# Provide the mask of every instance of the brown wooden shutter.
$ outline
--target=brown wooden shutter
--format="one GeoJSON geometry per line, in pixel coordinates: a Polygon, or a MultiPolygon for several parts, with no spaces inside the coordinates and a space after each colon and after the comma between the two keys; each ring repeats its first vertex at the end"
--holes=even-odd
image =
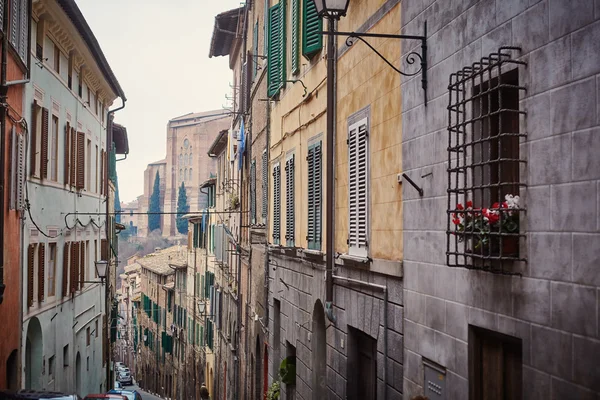
{"type": "Polygon", "coordinates": [[[30,307],[33,305],[34,293],[34,263],[35,249],[35,245],[30,244],[28,250],[28,270],[27,293],[27,306],[30,307]]]}
{"type": "Polygon", "coordinates": [[[77,132],[77,178],[76,187],[79,189],[83,189],[85,185],[85,134],[82,132],[77,132]]]}
{"type": "Polygon", "coordinates": [[[71,246],[71,256],[70,269],[71,267],[70,276],[71,281],[70,284],[70,289],[71,293],[76,292],[77,288],[77,279],[78,263],[79,257],[78,250],[79,250],[77,242],[72,242],[70,248],[71,246]]]}
{"type": "Polygon", "coordinates": [[[69,253],[70,249],[69,247],[69,243],[65,243],[64,248],[63,255],[62,288],[62,296],[63,298],[67,296],[68,292],[68,285],[69,263],[69,253]]]}
{"type": "Polygon", "coordinates": [[[48,162],[49,130],[49,112],[47,108],[42,108],[42,121],[41,144],[41,159],[40,170],[42,178],[47,178],[48,174],[48,162]]]}
{"type": "Polygon", "coordinates": [[[70,133],[70,124],[68,121],[65,128],[64,143],[64,181],[65,185],[69,185],[70,171],[70,139],[69,141],[70,133]]]}
{"type": "Polygon", "coordinates": [[[86,249],[85,242],[80,242],[80,255],[79,276],[79,289],[82,289],[84,285],[85,276],[86,262],[85,264],[86,256],[86,249]]]}
{"type": "Polygon", "coordinates": [[[70,175],[69,178],[69,182],[71,186],[76,186],[76,171],[77,167],[76,158],[77,151],[76,142],[76,132],[74,127],[71,127],[70,136],[70,161],[69,166],[70,170],[69,171],[70,175]]]}
{"type": "Polygon", "coordinates": [[[40,303],[44,300],[45,290],[45,244],[40,242],[38,249],[38,302],[40,303]]]}
{"type": "Polygon", "coordinates": [[[109,251],[108,240],[106,239],[102,239],[101,242],[101,260],[108,261],[109,259],[109,251]]]}
{"type": "Polygon", "coordinates": [[[30,158],[31,169],[30,173],[33,177],[36,173],[37,161],[37,155],[36,151],[37,141],[37,120],[36,115],[38,107],[37,103],[35,100],[32,106],[32,120],[30,136],[31,137],[30,152],[31,160],[30,158]]]}

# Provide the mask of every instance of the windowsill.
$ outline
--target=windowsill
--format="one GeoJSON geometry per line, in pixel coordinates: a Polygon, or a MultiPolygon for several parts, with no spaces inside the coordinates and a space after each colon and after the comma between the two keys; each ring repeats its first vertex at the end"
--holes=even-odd
{"type": "Polygon", "coordinates": [[[366,264],[372,262],[371,258],[368,257],[356,256],[348,254],[340,254],[339,258],[343,260],[348,262],[366,264]]]}
{"type": "Polygon", "coordinates": [[[323,256],[324,254],[322,251],[318,250],[306,249],[302,249],[302,252],[307,255],[309,256],[313,256],[317,257],[319,256],[323,256]]]}

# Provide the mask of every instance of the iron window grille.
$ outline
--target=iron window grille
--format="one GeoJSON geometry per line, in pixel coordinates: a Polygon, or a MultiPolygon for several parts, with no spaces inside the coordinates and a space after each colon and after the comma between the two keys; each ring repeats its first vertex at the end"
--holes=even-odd
{"type": "Polygon", "coordinates": [[[497,273],[515,274],[511,266],[518,261],[526,261],[519,249],[524,235],[520,224],[526,210],[515,198],[526,185],[520,180],[520,168],[526,162],[519,155],[519,144],[527,136],[519,130],[519,116],[527,114],[519,108],[519,93],[527,89],[519,84],[518,66],[527,64],[512,58],[513,53],[521,49],[514,47],[501,47],[498,51],[450,75],[449,85],[448,128],[448,165],[447,266],[486,270],[497,273]]]}

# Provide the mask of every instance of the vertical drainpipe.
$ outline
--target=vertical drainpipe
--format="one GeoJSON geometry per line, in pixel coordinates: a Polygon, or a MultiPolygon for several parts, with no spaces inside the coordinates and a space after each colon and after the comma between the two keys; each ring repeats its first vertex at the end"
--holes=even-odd
{"type": "MultiPolygon", "coordinates": [[[[335,166],[333,160],[334,156],[335,116],[336,91],[335,88],[335,64],[336,60],[334,35],[327,35],[328,40],[327,45],[327,120],[326,157],[327,162],[326,171],[326,267],[326,315],[332,321],[333,304],[333,281],[332,276],[334,263],[334,186],[335,166]],[[331,311],[331,314],[327,312],[328,307],[331,311]]],[[[328,18],[328,31],[332,33],[335,29],[335,22],[333,18],[328,18]]]]}

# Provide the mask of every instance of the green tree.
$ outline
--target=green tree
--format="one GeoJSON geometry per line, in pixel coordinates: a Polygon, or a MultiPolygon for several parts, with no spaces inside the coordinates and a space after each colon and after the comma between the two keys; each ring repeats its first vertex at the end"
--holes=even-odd
{"type": "Polygon", "coordinates": [[[160,214],[149,214],[152,213],[161,213],[160,204],[160,177],[158,171],[157,172],[155,178],[152,194],[150,198],[148,213],[148,227],[149,233],[160,228],[160,214]]]}
{"type": "Polygon", "coordinates": [[[185,187],[183,181],[179,189],[177,207],[177,219],[176,223],[177,225],[177,229],[180,234],[187,234],[188,224],[187,220],[181,217],[189,212],[189,206],[187,200],[187,196],[185,187]]]}

